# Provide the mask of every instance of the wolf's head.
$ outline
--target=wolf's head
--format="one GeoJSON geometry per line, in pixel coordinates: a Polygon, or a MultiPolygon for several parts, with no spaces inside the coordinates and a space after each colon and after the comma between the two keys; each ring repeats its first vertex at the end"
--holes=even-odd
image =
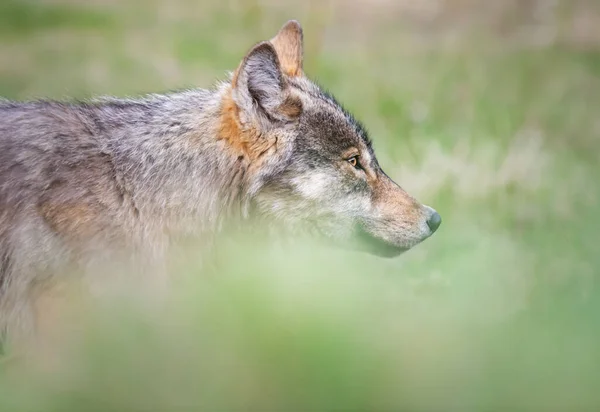
{"type": "Polygon", "coordinates": [[[289,21],[271,41],[258,43],[245,57],[232,78],[230,93],[223,102],[220,134],[248,163],[247,173],[253,176],[247,189],[253,200],[253,204],[260,214],[281,221],[288,227],[300,227],[316,231],[339,243],[356,246],[380,255],[393,256],[414,246],[433,234],[441,223],[441,218],[435,210],[418,202],[387,176],[378,163],[371,143],[363,126],[338,104],[334,98],[304,76],[302,65],[303,55],[302,29],[296,21],[289,21]]]}

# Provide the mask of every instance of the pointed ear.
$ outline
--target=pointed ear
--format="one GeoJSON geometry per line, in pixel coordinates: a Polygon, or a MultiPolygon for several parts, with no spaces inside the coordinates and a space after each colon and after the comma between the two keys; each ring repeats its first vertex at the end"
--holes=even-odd
{"type": "Polygon", "coordinates": [[[303,65],[303,31],[298,21],[290,20],[283,26],[275,37],[270,40],[274,47],[280,61],[283,72],[289,76],[301,76],[303,65]]]}
{"type": "Polygon", "coordinates": [[[262,42],[255,46],[246,56],[232,78],[232,98],[245,116],[243,120],[251,120],[247,117],[255,119],[263,126],[274,121],[284,121],[292,119],[298,116],[302,109],[300,100],[290,95],[282,72],[278,57],[273,45],[269,42],[262,42]]]}

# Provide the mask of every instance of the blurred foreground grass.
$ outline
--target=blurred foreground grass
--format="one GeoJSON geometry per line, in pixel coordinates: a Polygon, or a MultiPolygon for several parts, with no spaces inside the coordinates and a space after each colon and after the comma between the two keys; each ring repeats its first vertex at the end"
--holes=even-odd
{"type": "Polygon", "coordinates": [[[432,40],[425,45],[393,17],[362,13],[371,6],[358,1],[328,8],[315,2],[300,6],[286,3],[265,7],[258,2],[146,1],[101,2],[1,0],[0,5],[0,95],[15,99],[81,97],[99,94],[138,94],[184,87],[206,87],[236,66],[251,43],[271,37],[287,18],[299,18],[305,26],[307,72],[329,88],[369,127],[381,163],[391,176],[421,200],[439,210],[445,222],[433,238],[398,259],[388,260],[314,247],[302,241],[287,246],[225,240],[218,246],[214,264],[202,267],[191,252],[177,271],[188,275],[160,315],[142,315],[125,304],[91,312],[84,343],[69,353],[69,361],[48,372],[37,370],[4,370],[0,386],[0,409],[8,411],[153,410],[276,410],[280,411],[387,410],[598,410],[600,404],[600,309],[598,236],[600,155],[600,53],[555,42],[535,47],[503,43],[501,39],[480,34],[452,47],[432,40]]]}

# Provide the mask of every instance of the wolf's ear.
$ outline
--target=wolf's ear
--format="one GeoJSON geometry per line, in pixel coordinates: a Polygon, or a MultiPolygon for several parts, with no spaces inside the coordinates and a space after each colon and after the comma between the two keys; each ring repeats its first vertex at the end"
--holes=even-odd
{"type": "Polygon", "coordinates": [[[301,76],[303,65],[303,31],[298,21],[290,20],[283,26],[275,37],[270,40],[274,47],[279,58],[283,72],[289,76],[301,76]]]}
{"type": "Polygon", "coordinates": [[[290,95],[282,72],[278,57],[273,45],[269,42],[262,42],[255,46],[246,56],[232,78],[232,96],[236,104],[246,116],[244,120],[250,120],[247,116],[254,118],[262,124],[271,122],[275,120],[284,121],[294,119],[301,113],[302,109],[300,100],[290,95]]]}

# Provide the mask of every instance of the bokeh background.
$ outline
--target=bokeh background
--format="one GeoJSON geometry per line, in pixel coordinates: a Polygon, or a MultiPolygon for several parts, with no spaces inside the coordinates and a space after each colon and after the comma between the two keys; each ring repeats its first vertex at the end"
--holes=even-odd
{"type": "Polygon", "coordinates": [[[368,126],[382,167],[408,191],[440,212],[444,222],[435,236],[399,258],[390,260],[314,247],[309,243],[276,244],[238,239],[221,241],[211,264],[203,264],[192,246],[174,269],[183,275],[174,300],[156,313],[116,304],[89,312],[83,342],[50,367],[0,368],[0,411],[167,411],[200,410],[213,411],[600,410],[600,185],[600,2],[589,0],[307,0],[302,2],[242,0],[0,0],[0,95],[9,99],[82,98],[99,95],[129,96],[192,87],[209,87],[235,67],[253,43],[270,38],[290,18],[301,20],[305,33],[305,68],[368,126]]]}

